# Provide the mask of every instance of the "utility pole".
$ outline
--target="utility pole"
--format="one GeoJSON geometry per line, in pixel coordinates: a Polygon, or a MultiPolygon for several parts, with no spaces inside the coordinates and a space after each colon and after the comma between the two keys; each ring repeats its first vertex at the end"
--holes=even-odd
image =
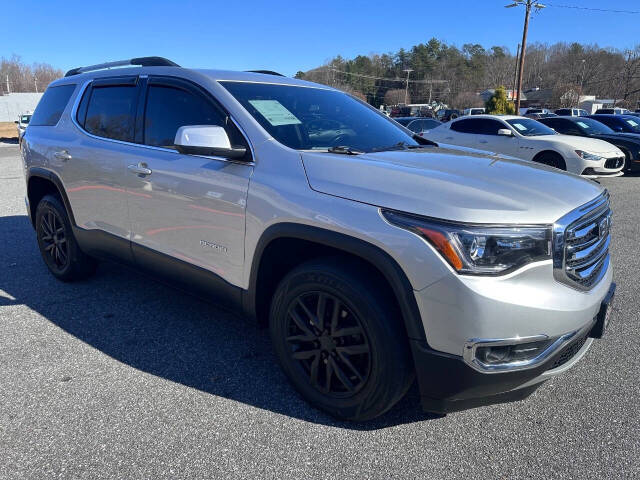
{"type": "Polygon", "coordinates": [[[11,93],[10,91],[9,76],[7,73],[6,78],[7,94],[11,93]]]}
{"type": "Polygon", "coordinates": [[[586,66],[586,61],[587,60],[583,59],[581,61],[583,66],[582,71],[580,83],[580,87],[578,99],[578,107],[580,103],[580,97],[582,96],[583,92],[583,88],[584,78],[586,66]]]}
{"type": "Polygon", "coordinates": [[[520,52],[520,46],[521,48],[520,42],[517,47],[516,56],[516,60],[515,64],[513,81],[512,98],[516,94],[517,86],[517,78],[519,62],[520,52]]]}
{"type": "Polygon", "coordinates": [[[37,79],[34,75],[34,80],[35,92],[38,93],[37,79]]]}
{"type": "Polygon", "coordinates": [[[409,104],[408,103],[408,92],[409,76],[413,69],[406,69],[403,71],[407,73],[406,85],[405,94],[405,105],[409,104]]]}
{"type": "Polygon", "coordinates": [[[533,0],[515,0],[513,4],[506,5],[505,8],[509,8],[516,7],[521,5],[525,5],[525,17],[521,47],[520,58],[519,60],[516,99],[516,114],[519,114],[522,83],[522,79],[526,49],[526,43],[528,31],[529,20],[532,7],[536,8],[538,11],[546,6],[533,0]]]}

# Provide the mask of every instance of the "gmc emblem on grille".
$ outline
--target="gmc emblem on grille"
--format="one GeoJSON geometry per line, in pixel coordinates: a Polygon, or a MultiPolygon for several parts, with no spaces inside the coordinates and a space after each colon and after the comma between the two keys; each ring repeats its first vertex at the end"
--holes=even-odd
{"type": "Polygon", "coordinates": [[[605,216],[598,224],[598,235],[600,239],[601,239],[607,236],[609,232],[609,218],[605,216]]]}

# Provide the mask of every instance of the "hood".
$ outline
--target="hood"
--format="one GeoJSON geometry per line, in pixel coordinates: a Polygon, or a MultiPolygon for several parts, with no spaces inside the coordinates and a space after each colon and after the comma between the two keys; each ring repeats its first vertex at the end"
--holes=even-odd
{"type": "Polygon", "coordinates": [[[546,135],[527,137],[528,140],[535,141],[550,141],[559,143],[570,146],[573,150],[581,150],[593,153],[602,154],[609,154],[622,155],[622,152],[615,146],[605,141],[594,138],[586,137],[558,134],[556,135],[546,135]]]}
{"type": "Polygon", "coordinates": [[[631,140],[640,141],[640,134],[623,132],[617,133],[619,132],[614,132],[616,133],[608,134],[604,134],[613,139],[618,138],[623,138],[631,140]]]}
{"type": "Polygon", "coordinates": [[[597,183],[541,165],[519,160],[514,160],[435,147],[421,149],[372,153],[349,156],[322,152],[303,152],[301,156],[311,188],[319,192],[391,209],[437,218],[461,222],[482,223],[550,224],[575,208],[595,198],[603,189],[597,183]]]}

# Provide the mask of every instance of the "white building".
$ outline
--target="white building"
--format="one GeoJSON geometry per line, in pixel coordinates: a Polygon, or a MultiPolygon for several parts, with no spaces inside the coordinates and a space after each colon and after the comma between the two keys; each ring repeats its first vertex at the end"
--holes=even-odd
{"type": "Polygon", "coordinates": [[[13,122],[17,119],[19,115],[27,111],[33,111],[44,93],[9,93],[11,94],[0,95],[0,122],[13,122]]]}

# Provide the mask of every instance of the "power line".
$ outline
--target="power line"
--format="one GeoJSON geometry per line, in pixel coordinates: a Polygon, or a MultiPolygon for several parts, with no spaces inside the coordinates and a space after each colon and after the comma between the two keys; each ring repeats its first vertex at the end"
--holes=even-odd
{"type": "MultiPolygon", "coordinates": [[[[393,78],[372,76],[372,75],[361,74],[339,70],[331,67],[319,67],[318,69],[327,69],[339,73],[365,78],[384,81],[396,82],[400,82],[404,83],[408,80],[400,78],[393,78]]],[[[448,80],[409,80],[409,83],[418,84],[443,83],[448,83],[448,80]]]]}
{"type": "Polygon", "coordinates": [[[571,9],[591,11],[609,13],[617,13],[636,14],[640,14],[640,11],[624,10],[620,10],[600,8],[579,6],[573,5],[560,4],[550,3],[545,2],[545,5],[550,7],[571,9]]]}

